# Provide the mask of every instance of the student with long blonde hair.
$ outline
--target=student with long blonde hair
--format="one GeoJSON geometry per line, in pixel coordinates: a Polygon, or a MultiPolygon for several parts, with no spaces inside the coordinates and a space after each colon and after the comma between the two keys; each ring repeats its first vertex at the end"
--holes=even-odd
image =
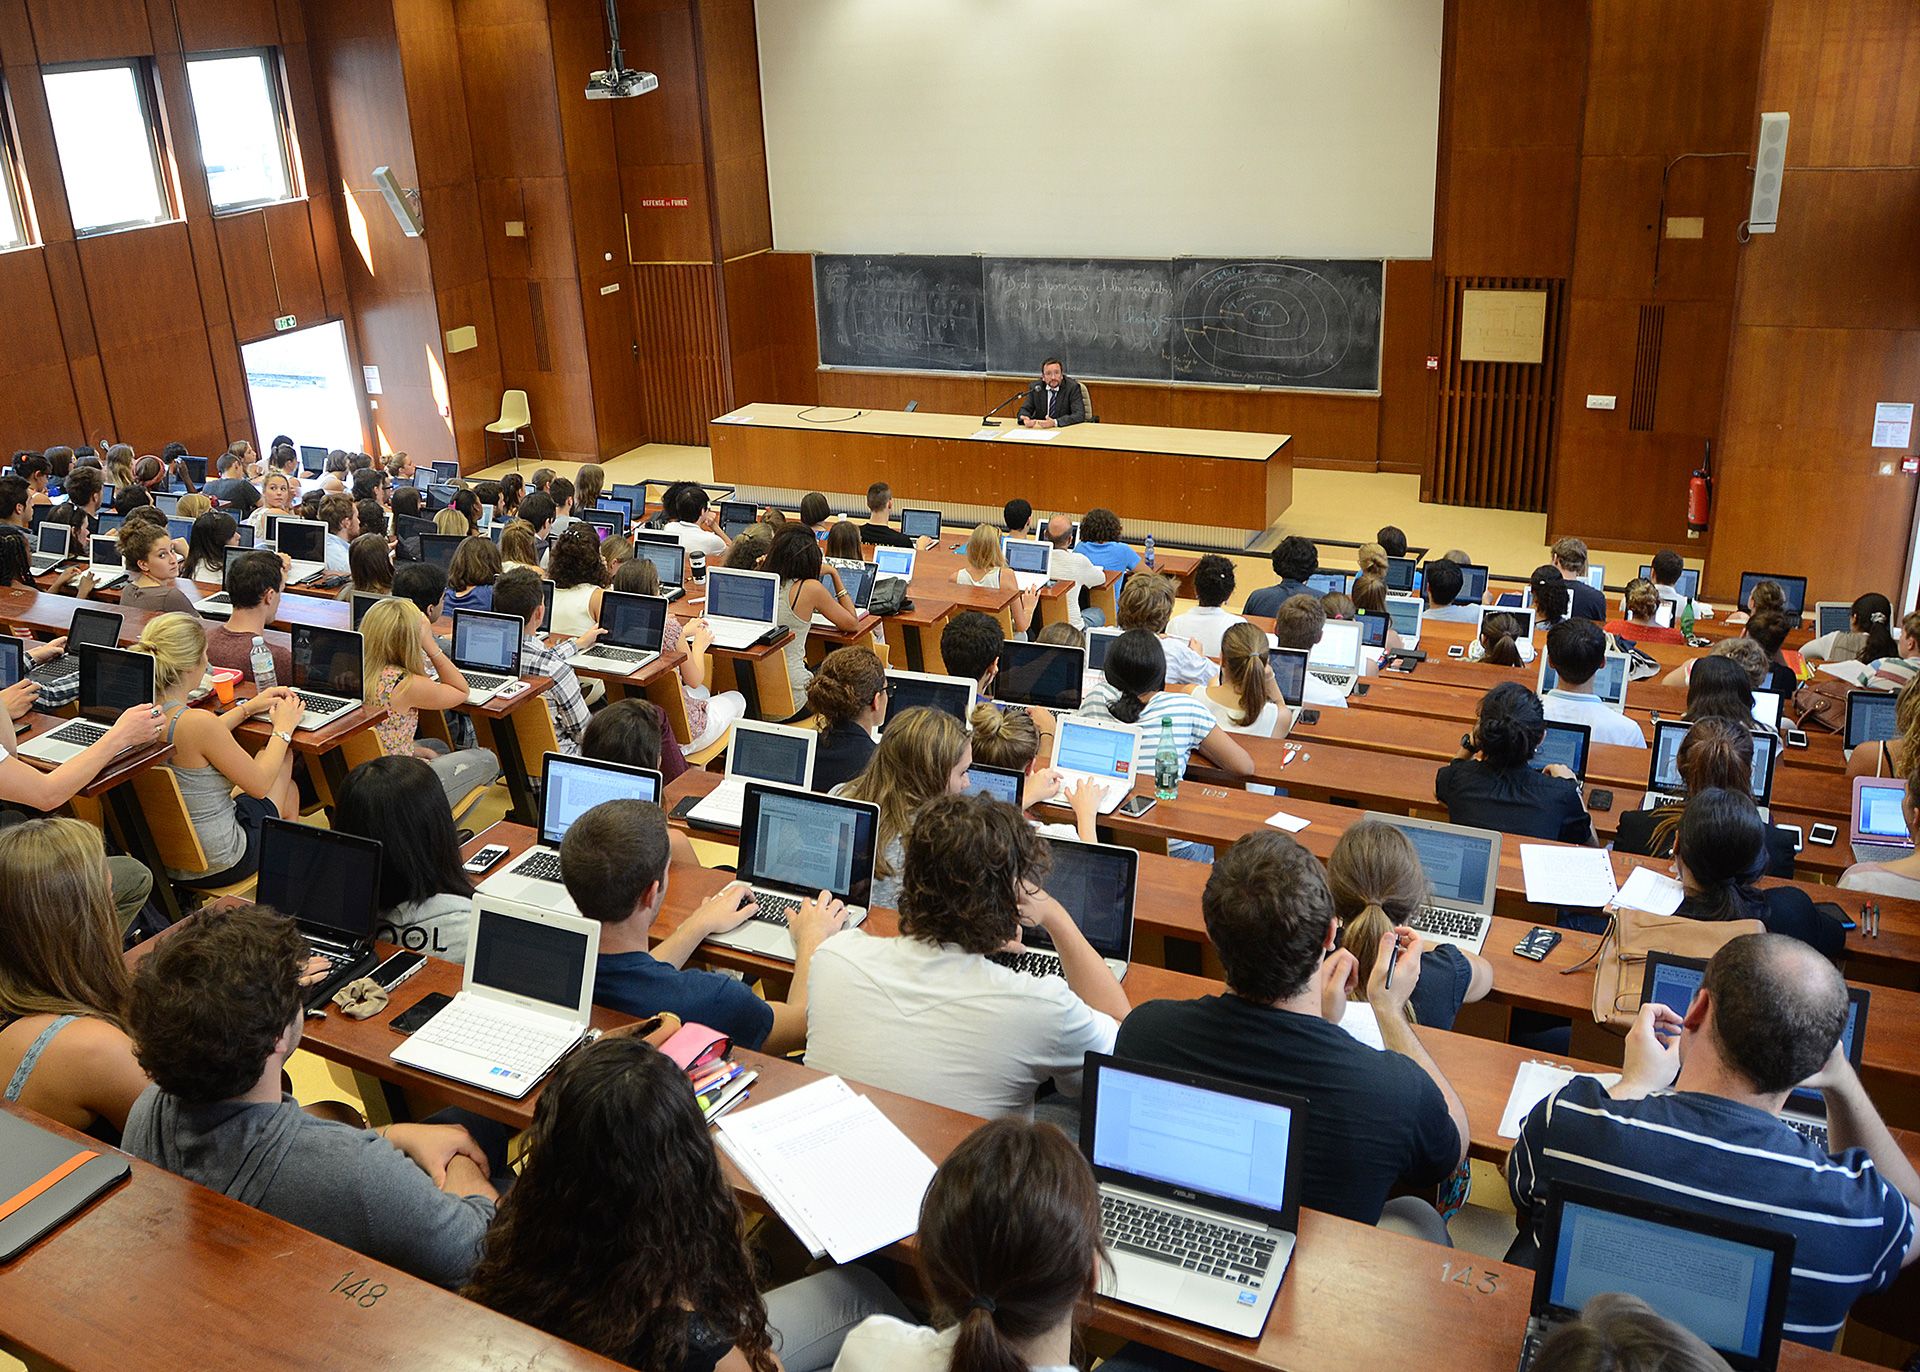
{"type": "MultiPolygon", "coordinates": [[[[1002,571],[1011,579],[1001,548],[1001,534],[992,524],[982,523],[971,532],[966,545],[966,565],[955,572],[953,579],[958,585],[987,589],[1002,589],[1002,571]]],[[[1030,628],[1038,599],[1037,592],[1022,591],[1009,608],[1016,632],[1023,634],[1030,628]]]]}
{"type": "Polygon", "coordinates": [[[423,613],[410,599],[391,597],[371,606],[361,624],[365,699],[370,708],[386,710],[386,718],[373,727],[385,753],[425,758],[440,782],[450,809],[477,787],[491,783],[501,774],[497,756],[485,747],[448,752],[438,740],[418,738],[418,718],[420,709],[446,710],[465,703],[470,686],[440,646],[423,613]],[[434,676],[426,674],[430,663],[434,676]]]}
{"type": "Polygon", "coordinates": [[[515,519],[503,528],[499,546],[504,571],[518,567],[526,567],[538,573],[540,569],[540,553],[534,529],[525,520],[515,519]]]}
{"type": "Polygon", "coordinates": [[[1266,632],[1243,620],[1229,627],[1221,638],[1221,679],[1194,693],[1228,731],[1266,737],[1284,737],[1293,723],[1293,713],[1285,704],[1270,664],[1266,632]]]}
{"type": "Polygon", "coordinates": [[[188,697],[207,673],[206,636],[201,620],[189,613],[165,613],[150,620],[131,649],[153,657],[155,693],[174,752],[167,765],[175,775],[190,820],[200,840],[208,866],[200,872],[173,870],[171,876],[189,886],[215,887],[238,881],[257,870],[261,828],[266,817],[299,818],[299,794],[292,776],[292,738],[304,708],[298,695],[285,685],[266,690],[219,713],[190,707],[188,697]],[[259,752],[248,752],[233,735],[242,722],[262,714],[270,717],[272,733],[259,752]]]}
{"type": "MultiPolygon", "coordinates": [[[[1358,964],[1357,983],[1368,986],[1382,943],[1419,908],[1431,902],[1431,890],[1412,843],[1398,827],[1371,819],[1346,829],[1328,860],[1326,869],[1336,917],[1342,922],[1341,946],[1354,954],[1358,964]]],[[[1455,946],[1442,944],[1422,952],[1419,978],[1405,1006],[1408,1021],[1449,1030],[1463,1004],[1485,998],[1491,988],[1493,975],[1490,963],[1455,946]]]]}
{"type": "Polygon", "coordinates": [[[872,905],[897,908],[906,842],[915,811],[934,797],[966,790],[966,771],[972,764],[972,752],[965,727],[954,716],[929,708],[913,708],[897,714],[888,725],[880,743],[863,771],[834,793],[875,804],[879,809],[872,905]]]}
{"type": "Polygon", "coordinates": [[[293,513],[294,489],[292,481],[285,473],[274,471],[265,476],[262,485],[262,502],[245,521],[255,530],[257,541],[267,538],[267,521],[270,516],[289,516],[293,513]]]}

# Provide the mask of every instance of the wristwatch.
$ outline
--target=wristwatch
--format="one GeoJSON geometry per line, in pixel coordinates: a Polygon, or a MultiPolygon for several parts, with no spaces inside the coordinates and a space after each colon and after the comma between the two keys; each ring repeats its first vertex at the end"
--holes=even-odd
{"type": "Polygon", "coordinates": [[[273,731],[273,737],[283,740],[290,746],[293,744],[293,735],[291,731],[281,730],[277,730],[273,731]]]}

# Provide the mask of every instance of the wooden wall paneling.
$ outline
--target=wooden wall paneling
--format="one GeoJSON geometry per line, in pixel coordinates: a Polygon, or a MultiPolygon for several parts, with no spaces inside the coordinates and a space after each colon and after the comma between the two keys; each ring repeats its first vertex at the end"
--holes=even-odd
{"type": "Polygon", "coordinates": [[[250,340],[272,334],[274,317],[280,313],[273,285],[275,272],[270,260],[269,237],[264,213],[248,212],[221,216],[208,225],[218,242],[218,254],[224,278],[233,284],[230,300],[221,302],[231,310],[231,330],[239,337],[250,340]]]}
{"type": "Polygon", "coordinates": [[[4,75],[17,150],[24,175],[24,188],[42,244],[73,240],[72,222],[44,90],[38,70],[30,61],[17,64],[9,60],[4,75]]]}
{"type": "Polygon", "coordinates": [[[1766,62],[1761,75],[1760,110],[1789,110],[1793,117],[1788,146],[1788,167],[1904,167],[1920,163],[1920,25],[1915,24],[1911,0],[1772,0],[1766,62]]]}
{"type": "Polygon", "coordinates": [[[716,269],[709,264],[644,265],[634,269],[641,351],[639,386],[647,417],[647,430],[653,441],[704,445],[710,418],[725,411],[720,383],[720,353],[723,348],[712,278],[716,269]]]}
{"type": "Polygon", "coordinates": [[[1696,439],[1696,457],[1704,452],[1704,441],[1718,436],[1724,399],[1733,311],[1730,301],[1676,301],[1660,306],[1663,313],[1660,370],[1656,382],[1654,430],[1664,433],[1696,439]]]}
{"type": "Polygon", "coordinates": [[[1746,248],[1740,302],[1742,323],[1754,325],[1817,326],[1869,329],[1920,329],[1920,166],[1886,170],[1789,170],[1784,180],[1779,228],[1773,236],[1757,236],[1746,248]]]}
{"type": "MultiPolygon", "coordinates": [[[[410,142],[417,181],[402,181],[426,190],[470,185],[475,175],[467,106],[461,95],[463,80],[461,47],[450,0],[391,0],[393,30],[397,37],[404,84],[406,123],[388,132],[394,142],[410,142]]],[[[366,178],[377,161],[354,171],[366,178]]]]}
{"type": "Polygon", "coordinates": [[[1579,160],[1580,192],[1573,251],[1572,292],[1578,298],[1639,301],[1651,297],[1662,159],[1656,156],[1588,156],[1579,160]]]}
{"type": "Polygon", "coordinates": [[[1667,157],[1682,151],[1740,150],[1750,147],[1755,137],[1754,98],[1769,6],[1756,0],[1589,0],[1590,36],[1583,149],[1586,156],[1646,154],[1667,157]]]}
{"type": "Polygon", "coordinates": [[[695,0],[699,11],[703,72],[714,176],[720,257],[725,260],[773,247],[754,13],[752,0],[695,0]]]}
{"type": "Polygon", "coordinates": [[[1557,391],[1567,332],[1567,282],[1548,278],[1497,278],[1449,277],[1445,308],[1441,380],[1437,400],[1437,444],[1430,483],[1431,498],[1442,502],[1526,510],[1546,510],[1557,415],[1557,391]],[[1459,311],[1463,291],[1477,288],[1545,290],[1548,294],[1543,361],[1538,364],[1508,364],[1464,361],[1458,357],[1459,311]]]}
{"type": "Polygon", "coordinates": [[[1453,151],[1444,236],[1446,273],[1508,277],[1567,275],[1571,265],[1579,159],[1573,147],[1523,147],[1511,149],[1460,149],[1453,151]]]}
{"type": "Polygon", "coordinates": [[[59,323],[60,335],[72,377],[74,395],[84,430],[89,434],[113,431],[112,408],[98,360],[100,348],[87,295],[87,287],[76,244],[70,241],[48,241],[40,250],[59,323]]]}
{"type": "Polygon", "coordinates": [[[104,351],[100,360],[119,421],[112,437],[134,445],[141,453],[158,452],[168,441],[181,441],[195,453],[210,454],[223,445],[226,423],[217,401],[217,390],[205,328],[197,325],[193,330],[172,337],[134,343],[104,351]]]}
{"type": "Polygon", "coordinates": [[[166,0],[177,19],[181,44],[188,53],[248,47],[273,46],[282,41],[281,17],[273,0],[166,0]]]}
{"type": "Polygon", "coordinates": [[[151,54],[153,47],[145,0],[26,0],[39,62],[49,65],[151,54]]]}
{"type": "MultiPolygon", "coordinates": [[[[328,314],[320,264],[320,249],[312,230],[312,216],[305,202],[294,201],[264,208],[261,213],[270,252],[271,297],[277,307],[276,313],[297,315],[302,327],[318,322],[328,314]]],[[[230,295],[239,289],[229,276],[230,295]]],[[[250,337],[243,329],[240,336],[250,337]]]]}
{"type": "Polygon", "coordinates": [[[750,255],[725,264],[729,305],[729,342],[733,350],[737,404],[764,401],[791,404],[820,404],[823,394],[815,319],[811,254],[770,252],[750,255]]]}
{"type": "Polygon", "coordinates": [[[1441,155],[1450,147],[1578,146],[1581,134],[1581,88],[1584,82],[1588,40],[1586,5],[1542,5],[1533,0],[1450,0],[1447,16],[1453,31],[1446,78],[1451,84],[1450,126],[1441,155]]]}
{"type": "Polygon", "coordinates": [[[0,333],[0,408],[7,416],[7,450],[20,446],[44,447],[54,443],[71,441],[83,428],[62,342],[60,324],[42,254],[28,251],[0,254],[0,300],[6,301],[8,328],[0,333]]]}
{"type": "Polygon", "coordinates": [[[660,89],[645,99],[615,102],[614,124],[631,257],[634,263],[710,263],[714,261],[704,161],[705,156],[692,16],[686,5],[654,8],[627,3],[621,6],[623,40],[629,51],[647,53],[647,66],[662,78],[660,89]],[[645,203],[684,200],[686,205],[645,203]]]}
{"type": "Polygon", "coordinates": [[[25,0],[0,0],[0,63],[13,64],[30,64],[33,60],[35,49],[31,24],[25,0]]]}
{"type": "MultiPolygon", "coordinates": [[[[331,203],[337,189],[314,87],[311,47],[304,41],[289,42],[282,48],[282,63],[290,118],[294,126],[298,169],[324,309],[328,315],[345,315],[347,307],[346,288],[340,257],[343,247],[331,203]]],[[[298,0],[281,0],[282,26],[300,22],[298,0]]],[[[305,38],[303,22],[298,31],[305,38]]]]}
{"type": "Polygon", "coordinates": [[[859,372],[830,369],[817,372],[819,405],[877,409],[903,409],[908,400],[919,400],[921,409],[936,413],[981,414],[1005,397],[1009,387],[989,383],[985,377],[881,372],[859,372]]]}
{"type": "MultiPolygon", "coordinates": [[[[1686,539],[1685,510],[1687,479],[1701,456],[1699,440],[1684,435],[1627,431],[1623,423],[1620,434],[1564,427],[1557,439],[1547,537],[1577,536],[1596,548],[1643,549],[1649,545],[1674,547],[1693,557],[1702,547],[1686,539]]],[[[1575,395],[1570,381],[1564,394],[1575,395]]]]}
{"type": "MultiPolygon", "coordinates": [[[[223,322],[209,325],[207,329],[208,351],[224,427],[223,432],[228,442],[244,437],[258,445],[273,435],[257,434],[238,339],[231,327],[223,322]]],[[[207,456],[216,456],[218,452],[208,452],[207,456]]]]}
{"type": "Polygon", "coordinates": [[[1386,265],[1381,393],[1378,402],[1378,438],[1375,464],[1379,470],[1418,473],[1422,470],[1432,422],[1432,403],[1439,373],[1426,370],[1432,335],[1433,262],[1423,259],[1390,260],[1386,265]]]}

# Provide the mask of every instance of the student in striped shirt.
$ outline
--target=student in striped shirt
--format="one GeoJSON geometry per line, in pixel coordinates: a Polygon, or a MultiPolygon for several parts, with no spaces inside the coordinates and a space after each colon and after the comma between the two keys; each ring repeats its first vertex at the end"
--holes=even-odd
{"type": "Polygon", "coordinates": [[[1541,1102],[1526,1119],[1506,1168],[1521,1233],[1508,1259],[1531,1264],[1548,1189],[1556,1181],[1575,1182],[1754,1225],[1791,1230],[1795,1236],[1794,1271],[1783,1328],[1787,1339],[1830,1349],[1856,1298],[1884,1288],[1920,1252],[1911,1205],[1920,1200],[1920,1179],[1871,1103],[1840,1044],[1848,1006],[1845,984],[1836,969],[1809,946],[1782,935],[1756,934],[1733,939],[1715,955],[1684,1018],[1658,1003],[1644,1006],[1627,1039],[1622,1080],[1609,1092],[1592,1077],[1577,1077],[1541,1102]],[[1831,1153],[1778,1118],[1790,1091],[1802,1084],[1824,1095],[1831,1153]]]}

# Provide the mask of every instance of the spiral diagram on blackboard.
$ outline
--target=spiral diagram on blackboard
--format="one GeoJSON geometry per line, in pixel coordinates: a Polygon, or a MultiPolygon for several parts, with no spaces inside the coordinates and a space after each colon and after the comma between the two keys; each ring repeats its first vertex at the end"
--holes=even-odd
{"type": "Polygon", "coordinates": [[[1211,270],[1188,286],[1170,322],[1176,376],[1204,371],[1219,377],[1264,377],[1276,374],[1305,383],[1337,371],[1350,349],[1348,333],[1334,324],[1348,316],[1348,304],[1337,285],[1316,270],[1280,262],[1231,263],[1211,270]]]}

